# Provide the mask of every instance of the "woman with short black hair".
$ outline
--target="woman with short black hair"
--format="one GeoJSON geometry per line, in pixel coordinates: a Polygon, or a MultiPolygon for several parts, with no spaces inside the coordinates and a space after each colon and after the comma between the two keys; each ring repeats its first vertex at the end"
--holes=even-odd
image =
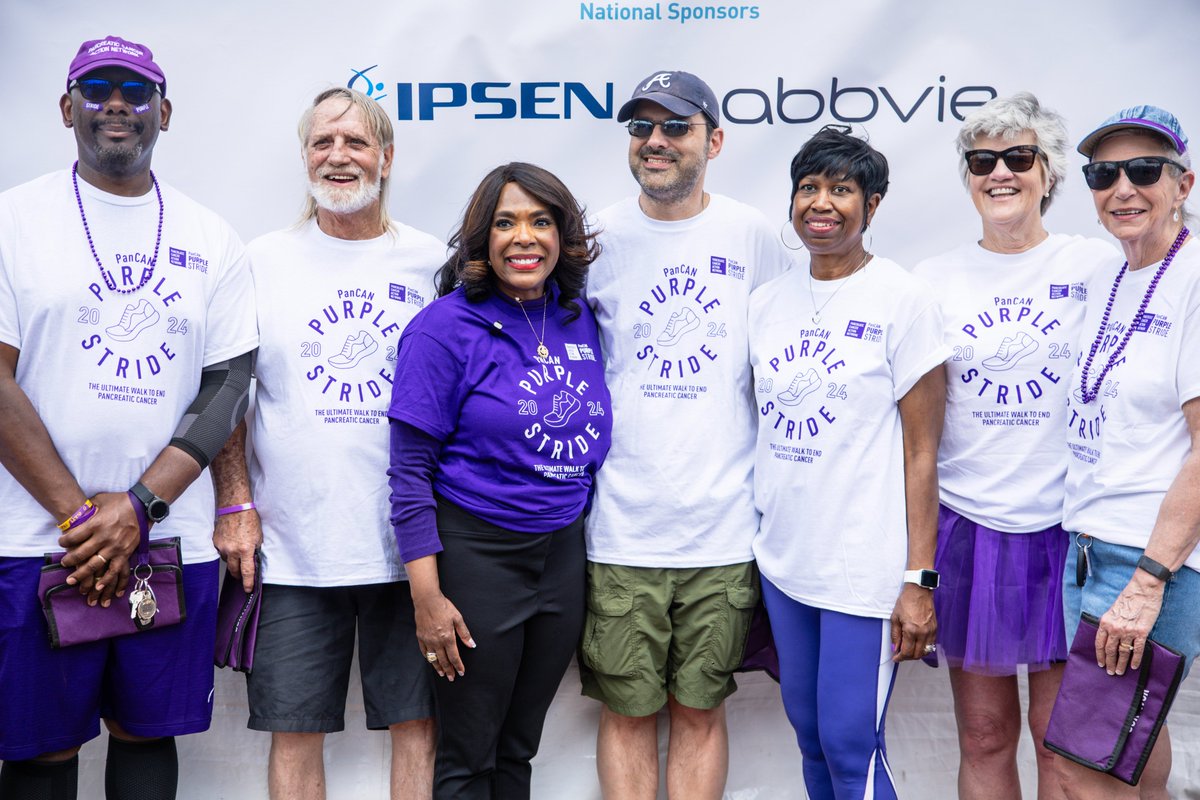
{"type": "Polygon", "coordinates": [[[749,316],[751,357],[759,415],[754,494],[763,519],[753,545],[779,659],[783,702],[799,741],[808,796],[817,799],[896,796],[886,756],[884,721],[897,661],[922,657],[933,649],[937,630],[932,597],[936,520],[936,454],[945,397],[941,313],[929,287],[894,262],[868,253],[862,239],[889,185],[887,158],[842,126],[830,126],[817,133],[793,159],[790,222],[810,256],[808,270],[794,270],[759,287],[751,296],[749,316]]]}

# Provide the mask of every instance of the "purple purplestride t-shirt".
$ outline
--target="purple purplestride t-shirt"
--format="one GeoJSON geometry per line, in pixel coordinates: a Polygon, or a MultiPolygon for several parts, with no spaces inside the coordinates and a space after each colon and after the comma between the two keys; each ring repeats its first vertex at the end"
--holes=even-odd
{"type": "Polygon", "coordinates": [[[389,417],[421,429],[443,443],[433,481],[434,491],[474,515],[503,528],[542,534],[565,526],[578,517],[586,505],[594,476],[610,447],[611,401],[605,382],[595,320],[585,302],[579,300],[580,317],[567,323],[568,311],[558,305],[548,285],[549,308],[542,299],[519,305],[496,293],[479,303],[468,302],[461,288],[427,306],[410,323],[401,338],[389,417]],[[544,310],[547,359],[536,355],[544,310]]]}

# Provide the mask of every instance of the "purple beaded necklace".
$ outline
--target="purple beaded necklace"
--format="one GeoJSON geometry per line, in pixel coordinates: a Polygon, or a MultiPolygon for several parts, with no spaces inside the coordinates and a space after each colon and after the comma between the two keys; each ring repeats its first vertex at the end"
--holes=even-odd
{"type": "Polygon", "coordinates": [[[1160,280],[1190,232],[1185,225],[1174,241],[1151,281],[1143,297],[1137,312],[1117,346],[1110,354],[1108,360],[1090,391],[1088,387],[1088,377],[1096,354],[1105,336],[1119,286],[1130,264],[1126,261],[1114,281],[1096,337],[1091,346],[1081,373],[1081,396],[1084,404],[1089,404],[1097,398],[1106,376],[1118,360],[1131,338],[1137,324],[1145,312],[1160,280]]]}
{"type": "Polygon", "coordinates": [[[149,267],[140,283],[131,289],[121,289],[116,286],[108,271],[106,271],[96,251],[84,209],[79,189],[77,176],[78,168],[78,160],[72,166],[72,181],[82,224],[93,257],[109,290],[122,294],[131,294],[141,289],[149,280],[152,276],[156,265],[160,246],[164,215],[164,206],[160,188],[154,173],[150,170],[150,176],[157,196],[159,208],[155,248],[149,267]]]}

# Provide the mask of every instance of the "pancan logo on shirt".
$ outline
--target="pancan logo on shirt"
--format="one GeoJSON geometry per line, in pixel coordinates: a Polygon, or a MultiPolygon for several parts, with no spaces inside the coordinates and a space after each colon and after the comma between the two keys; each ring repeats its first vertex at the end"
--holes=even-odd
{"type": "Polygon", "coordinates": [[[568,360],[577,361],[596,361],[595,353],[589,345],[582,343],[564,343],[564,347],[566,351],[568,360]]]}
{"type": "Polygon", "coordinates": [[[208,267],[208,261],[199,254],[181,248],[169,247],[169,263],[174,266],[199,271],[203,273],[207,273],[208,267]]]}
{"type": "Polygon", "coordinates": [[[850,320],[848,324],[844,335],[849,338],[859,339],[864,341],[877,342],[881,341],[882,335],[882,325],[864,321],[850,320]]]}
{"type": "Polygon", "coordinates": [[[422,307],[425,305],[425,300],[421,294],[410,287],[393,283],[389,283],[389,299],[422,307]]]}
{"type": "Polygon", "coordinates": [[[1071,298],[1070,299],[1086,303],[1087,295],[1086,283],[1081,282],[1070,284],[1049,284],[1049,299],[1052,300],[1071,298]]]}
{"type": "Polygon", "coordinates": [[[745,279],[746,268],[733,260],[718,256],[712,256],[710,259],[710,274],[726,275],[741,280],[745,279]]]}
{"type": "Polygon", "coordinates": [[[1142,312],[1133,323],[1132,328],[1134,332],[1151,333],[1160,337],[1168,337],[1172,324],[1164,314],[1154,314],[1142,312]]]}

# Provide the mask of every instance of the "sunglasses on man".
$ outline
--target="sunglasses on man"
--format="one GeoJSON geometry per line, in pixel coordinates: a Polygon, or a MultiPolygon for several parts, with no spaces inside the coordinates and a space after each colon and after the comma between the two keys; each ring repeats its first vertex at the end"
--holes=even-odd
{"type": "Polygon", "coordinates": [[[1168,164],[1177,168],[1182,172],[1186,172],[1187,168],[1177,162],[1163,156],[1144,156],[1120,161],[1102,161],[1092,162],[1082,167],[1086,182],[1090,189],[1098,191],[1107,189],[1115,183],[1119,176],[1119,172],[1123,169],[1131,184],[1138,186],[1148,186],[1156,184],[1160,180],[1163,167],[1168,164]]]}
{"type": "Polygon", "coordinates": [[[1018,145],[1001,151],[985,149],[976,149],[965,152],[964,156],[969,172],[977,176],[985,176],[991,174],[1001,159],[1013,174],[1030,170],[1036,161],[1036,157],[1042,151],[1035,145],[1018,145]]]}
{"type": "Polygon", "coordinates": [[[119,88],[124,99],[128,103],[135,106],[140,106],[148,103],[157,90],[157,85],[152,82],[140,80],[115,81],[99,78],[84,78],[73,82],[70,88],[78,88],[83,98],[89,102],[98,103],[106,102],[111,96],[114,89],[119,88]]]}
{"type": "Polygon", "coordinates": [[[691,127],[706,124],[702,122],[692,123],[678,119],[671,119],[659,122],[647,120],[636,119],[630,121],[626,126],[631,137],[641,139],[649,138],[653,133],[654,127],[660,127],[664,135],[669,138],[678,138],[688,134],[691,127]]]}

